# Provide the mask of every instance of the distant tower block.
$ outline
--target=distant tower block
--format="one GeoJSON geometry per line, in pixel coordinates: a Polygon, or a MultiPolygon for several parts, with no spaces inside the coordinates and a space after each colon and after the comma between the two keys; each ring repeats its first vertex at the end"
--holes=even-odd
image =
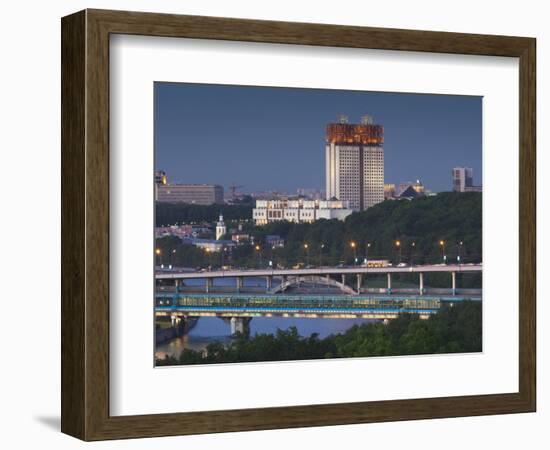
{"type": "Polygon", "coordinates": [[[326,127],[326,199],[335,198],[342,201],[347,201],[351,209],[358,211],[366,209],[384,200],[384,133],[383,126],[374,122],[372,116],[366,115],[361,118],[361,123],[349,123],[340,119],[338,123],[329,123],[326,127]]]}
{"type": "Polygon", "coordinates": [[[347,115],[345,115],[341,114],[343,115],[339,115],[339,123],[344,124],[345,124],[349,123],[349,119],[347,115]]]}
{"type": "Polygon", "coordinates": [[[216,226],[216,240],[220,240],[222,236],[226,234],[226,228],[225,224],[223,220],[223,216],[224,215],[220,214],[219,219],[216,226]]]}

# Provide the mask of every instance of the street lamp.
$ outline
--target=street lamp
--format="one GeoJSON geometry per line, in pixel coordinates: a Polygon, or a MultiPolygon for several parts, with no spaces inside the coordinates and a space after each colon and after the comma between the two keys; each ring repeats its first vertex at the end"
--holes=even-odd
{"type": "Polygon", "coordinates": [[[458,251],[457,258],[457,262],[460,266],[461,262],[461,258],[463,243],[463,241],[460,241],[458,244],[458,251]]]}
{"type": "Polygon", "coordinates": [[[275,264],[275,253],[276,247],[274,244],[271,248],[271,258],[270,262],[272,266],[273,265],[275,264]]]}
{"type": "Polygon", "coordinates": [[[322,267],[322,253],[324,248],[324,244],[321,244],[319,248],[319,267],[322,267]]]}
{"type": "Polygon", "coordinates": [[[401,262],[401,255],[402,257],[401,248],[401,242],[398,240],[396,240],[395,243],[396,248],[398,252],[398,264],[402,263],[401,262]]]}
{"type": "Polygon", "coordinates": [[[169,267],[171,270],[174,265],[174,263],[173,259],[176,252],[176,249],[172,249],[170,257],[170,265],[169,267]]]}
{"type": "Polygon", "coordinates": [[[414,251],[416,246],[415,242],[412,242],[411,245],[411,252],[410,261],[410,265],[413,266],[414,251]]]}
{"type": "Polygon", "coordinates": [[[357,262],[356,247],[356,244],[353,240],[350,244],[350,245],[353,249],[354,255],[354,263],[356,266],[357,262]]]}
{"type": "Polygon", "coordinates": [[[446,261],[445,246],[445,242],[444,240],[440,240],[439,243],[440,246],[442,251],[442,256],[443,262],[445,265],[446,261]]]}
{"type": "Polygon", "coordinates": [[[223,245],[222,245],[220,253],[221,253],[221,266],[222,272],[224,269],[224,262],[225,252],[227,251],[227,247],[226,247],[223,245]]]}
{"type": "Polygon", "coordinates": [[[162,253],[160,248],[156,248],[155,251],[156,256],[157,254],[158,263],[161,267],[162,269],[162,253]]]}
{"type": "Polygon", "coordinates": [[[261,248],[258,244],[257,246],[256,244],[255,249],[258,253],[259,259],[259,264],[258,268],[261,268],[262,263],[262,259],[261,248]]]}
{"type": "Polygon", "coordinates": [[[372,243],[368,242],[366,244],[365,262],[365,264],[368,264],[368,258],[369,250],[371,246],[371,244],[372,243]]]}
{"type": "Polygon", "coordinates": [[[307,243],[306,244],[305,242],[304,247],[306,254],[306,266],[309,266],[309,247],[307,243]]]}

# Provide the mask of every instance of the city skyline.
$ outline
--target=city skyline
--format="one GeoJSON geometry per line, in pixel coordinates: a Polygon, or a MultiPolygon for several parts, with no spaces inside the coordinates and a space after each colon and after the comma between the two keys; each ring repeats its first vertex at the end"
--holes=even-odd
{"type": "Polygon", "coordinates": [[[482,101],[481,97],[329,90],[169,83],[155,83],[155,170],[166,170],[170,183],[203,183],[220,184],[225,188],[234,183],[244,186],[240,192],[281,191],[291,193],[300,188],[325,190],[325,126],[337,121],[340,114],[348,116],[351,123],[359,123],[361,115],[370,114],[385,130],[385,183],[398,183],[420,179],[427,188],[435,192],[451,190],[451,169],[456,166],[473,167],[475,184],[482,185],[481,119],[482,101]]]}

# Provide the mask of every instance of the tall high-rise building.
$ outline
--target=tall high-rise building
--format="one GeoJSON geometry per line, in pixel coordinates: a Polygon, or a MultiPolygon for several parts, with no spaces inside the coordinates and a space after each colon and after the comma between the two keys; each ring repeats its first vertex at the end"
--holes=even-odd
{"type": "Polygon", "coordinates": [[[383,138],[383,125],[375,124],[371,116],[363,116],[360,124],[349,124],[346,116],[342,116],[339,123],[329,123],[326,128],[326,193],[327,199],[335,198],[347,202],[352,210],[364,210],[384,200],[384,161],[383,138]]]}
{"type": "Polygon", "coordinates": [[[453,191],[458,192],[465,192],[469,190],[468,188],[473,187],[473,169],[468,167],[456,167],[452,169],[452,181],[453,191]]]}

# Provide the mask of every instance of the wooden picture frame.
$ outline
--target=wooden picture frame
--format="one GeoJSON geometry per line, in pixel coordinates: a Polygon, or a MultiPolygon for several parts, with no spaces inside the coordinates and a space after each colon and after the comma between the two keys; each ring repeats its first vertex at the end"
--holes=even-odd
{"type": "Polygon", "coordinates": [[[526,412],[536,411],[536,274],[536,252],[535,72],[536,40],[529,38],[342,26],[97,10],[87,10],[62,18],[62,365],[62,432],[86,440],[97,440],[331,425],[526,412]],[[140,35],[392,50],[514,57],[519,58],[520,175],[519,236],[520,247],[519,278],[519,391],[515,393],[298,406],[133,416],[109,416],[109,35],[118,33],[140,35]]]}

